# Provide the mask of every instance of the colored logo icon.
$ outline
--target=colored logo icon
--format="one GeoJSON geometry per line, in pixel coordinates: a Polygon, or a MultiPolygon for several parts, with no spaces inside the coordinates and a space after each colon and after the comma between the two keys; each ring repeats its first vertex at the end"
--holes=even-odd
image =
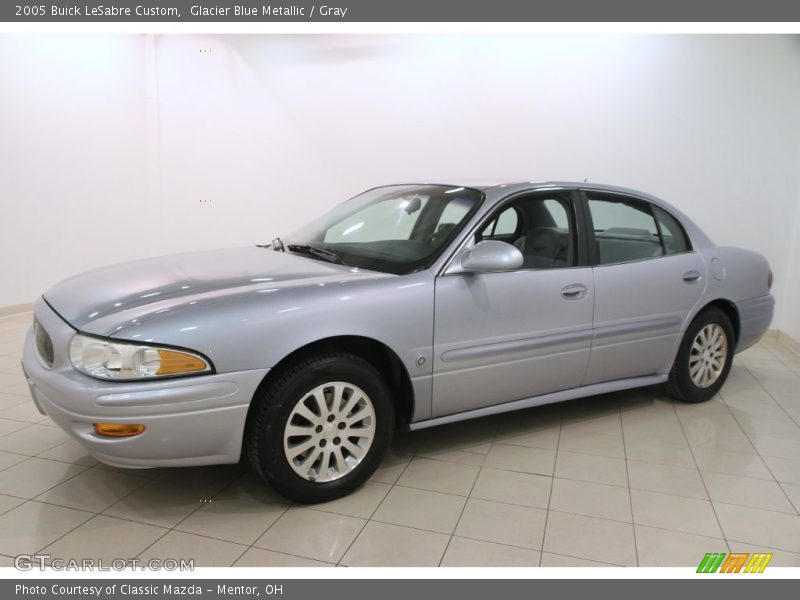
{"type": "Polygon", "coordinates": [[[773,553],[729,553],[720,552],[718,553],[706,553],[704,557],[701,561],[696,571],[698,573],[763,573],[773,556],[773,553]]]}

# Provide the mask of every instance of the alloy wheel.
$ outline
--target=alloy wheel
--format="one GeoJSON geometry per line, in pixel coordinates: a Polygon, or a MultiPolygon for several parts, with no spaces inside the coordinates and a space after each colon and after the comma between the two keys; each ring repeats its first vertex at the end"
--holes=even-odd
{"type": "Polygon", "coordinates": [[[711,323],[701,328],[695,337],[692,343],[689,356],[689,370],[692,381],[698,388],[705,389],[713,385],[722,374],[725,368],[728,352],[728,343],[727,336],[723,327],[715,323],[711,323]]]}
{"type": "Polygon", "coordinates": [[[374,407],[368,395],[359,387],[349,383],[336,381],[322,384],[307,392],[295,406],[289,416],[284,430],[283,443],[285,457],[291,467],[300,477],[313,482],[327,482],[336,480],[353,471],[363,461],[371,446],[376,430],[374,407]]]}

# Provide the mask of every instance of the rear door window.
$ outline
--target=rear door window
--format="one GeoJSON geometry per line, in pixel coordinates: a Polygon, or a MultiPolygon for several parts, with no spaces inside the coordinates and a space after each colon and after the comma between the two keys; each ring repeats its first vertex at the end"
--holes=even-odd
{"type": "Polygon", "coordinates": [[[599,264],[614,264],[656,258],[664,255],[664,248],[657,224],[650,203],[613,196],[593,196],[589,194],[588,203],[594,234],[595,243],[599,264]]]}

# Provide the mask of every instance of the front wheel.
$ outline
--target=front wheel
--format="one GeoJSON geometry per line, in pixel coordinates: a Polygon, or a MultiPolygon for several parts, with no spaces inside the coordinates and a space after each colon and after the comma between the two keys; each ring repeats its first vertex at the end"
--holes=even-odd
{"type": "Polygon", "coordinates": [[[735,341],[733,326],[727,315],[721,309],[710,307],[701,312],[692,322],[685,333],[666,386],[670,395],[685,402],[696,403],[705,401],[713,397],[723,385],[729,374],[733,358],[735,341]]]}
{"type": "Polygon", "coordinates": [[[344,496],[365,482],[377,468],[390,442],[394,427],[394,413],[390,390],[381,376],[367,361],[348,353],[332,351],[313,354],[295,362],[278,377],[268,384],[254,406],[249,419],[245,442],[247,455],[256,472],[284,496],[302,503],[324,502],[344,496]]]}

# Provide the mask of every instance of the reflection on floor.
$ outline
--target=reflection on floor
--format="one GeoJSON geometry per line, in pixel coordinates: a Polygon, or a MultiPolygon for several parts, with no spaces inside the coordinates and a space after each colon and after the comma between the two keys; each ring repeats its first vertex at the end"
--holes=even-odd
{"type": "Polygon", "coordinates": [[[99,465],[34,409],[18,365],[22,340],[31,318],[24,315],[0,319],[0,565],[9,567],[17,554],[40,552],[63,558],[195,558],[195,566],[339,565],[590,566],[595,565],[696,566],[707,551],[774,551],[773,565],[800,566],[800,358],[779,343],[767,340],[737,357],[730,378],[719,397],[699,406],[673,403],[657,387],[607,395],[398,436],[390,454],[368,485],[347,498],[318,506],[292,506],[239,466],[184,469],[124,470],[99,465]]]}

